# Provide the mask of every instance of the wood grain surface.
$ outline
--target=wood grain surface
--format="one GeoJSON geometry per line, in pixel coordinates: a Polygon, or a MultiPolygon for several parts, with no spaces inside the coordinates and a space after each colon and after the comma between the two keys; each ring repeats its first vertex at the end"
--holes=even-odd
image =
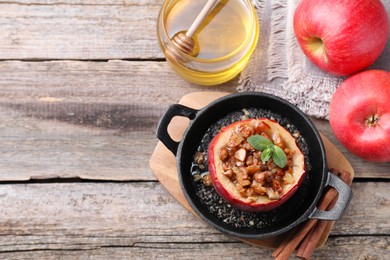
{"type": "MultiPolygon", "coordinates": [[[[150,174],[148,162],[156,143],[155,130],[158,120],[170,104],[176,103],[179,98],[191,91],[203,91],[205,87],[189,84],[174,74],[164,62],[138,62],[120,61],[98,62],[67,61],[29,62],[13,61],[0,62],[0,123],[3,160],[0,160],[0,180],[27,180],[31,178],[74,178],[120,180],[150,180],[155,178],[150,174]]],[[[206,89],[215,91],[224,90],[233,92],[236,80],[221,86],[206,89]]]]}
{"type": "Polygon", "coordinates": [[[0,56],[5,59],[41,60],[54,59],[102,60],[123,59],[137,59],[164,58],[156,41],[156,21],[162,2],[157,0],[125,1],[71,1],[46,1],[9,1],[0,3],[0,26],[2,30],[0,37],[0,56]]]}
{"type": "MultiPolygon", "coordinates": [[[[138,182],[104,183],[86,182],[82,183],[58,183],[4,184],[0,186],[1,223],[0,230],[0,257],[7,256],[6,252],[15,252],[22,257],[31,251],[40,252],[36,259],[46,251],[48,256],[58,254],[62,251],[79,251],[84,255],[103,254],[116,249],[120,259],[119,247],[130,255],[147,256],[167,256],[172,253],[172,258],[181,258],[180,248],[198,250],[205,249],[201,257],[216,256],[219,249],[221,256],[240,255],[245,251],[262,255],[269,260],[270,250],[247,246],[212,229],[185,209],[157,182],[138,182]],[[242,248],[236,253],[232,253],[239,248],[242,248]]],[[[372,256],[387,253],[389,244],[388,206],[387,193],[388,187],[387,183],[371,183],[354,183],[353,187],[355,191],[351,205],[341,219],[335,224],[328,242],[323,248],[314,253],[319,256],[334,256],[338,259],[349,254],[357,259],[364,254],[372,256]],[[335,249],[340,253],[340,257],[332,253],[335,249]],[[367,248],[362,248],[361,242],[367,248]]],[[[181,252],[190,259],[194,252],[181,252]]]]}
{"type": "MultiPolygon", "coordinates": [[[[202,91],[214,91],[235,92],[239,79],[215,87],[204,87],[189,83],[180,78],[169,68],[159,48],[156,36],[156,19],[163,0],[12,0],[0,2],[0,252],[0,259],[190,259],[196,258],[219,259],[229,258],[248,259],[271,259],[271,251],[247,245],[215,231],[181,207],[159,183],[149,168],[148,162],[157,144],[155,132],[158,121],[170,104],[176,103],[186,94],[202,91]]],[[[327,121],[313,119],[319,130],[327,136],[347,158],[355,170],[352,203],[342,219],[336,223],[325,246],[316,252],[313,259],[389,259],[390,232],[388,182],[390,174],[390,164],[368,163],[350,154],[336,141],[327,121]]]]}

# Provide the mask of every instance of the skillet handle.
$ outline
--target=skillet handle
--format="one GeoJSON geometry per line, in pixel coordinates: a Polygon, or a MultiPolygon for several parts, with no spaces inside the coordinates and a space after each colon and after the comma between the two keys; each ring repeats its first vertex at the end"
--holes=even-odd
{"type": "Polygon", "coordinates": [[[338,198],[336,203],[332,209],[328,211],[324,211],[317,208],[310,214],[309,218],[312,218],[326,220],[338,220],[342,215],[348,206],[352,197],[352,191],[351,187],[335,175],[328,172],[328,177],[326,186],[330,186],[336,189],[338,193],[338,198]]]}
{"type": "Polygon", "coordinates": [[[173,118],[173,117],[178,116],[183,116],[189,118],[190,120],[194,119],[198,110],[193,109],[179,104],[172,104],[168,109],[161,119],[157,127],[157,136],[159,140],[163,142],[166,147],[175,155],[176,155],[179,142],[174,141],[170,136],[168,132],[168,126],[173,118]]]}

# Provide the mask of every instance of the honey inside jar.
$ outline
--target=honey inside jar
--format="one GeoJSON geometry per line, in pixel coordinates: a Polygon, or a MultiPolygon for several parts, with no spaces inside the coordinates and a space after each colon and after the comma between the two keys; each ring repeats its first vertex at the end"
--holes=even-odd
{"type": "MultiPolygon", "coordinates": [[[[256,14],[250,1],[228,0],[222,0],[217,2],[195,33],[193,37],[195,44],[195,53],[194,57],[185,57],[182,59],[172,60],[166,59],[171,66],[177,73],[188,81],[204,85],[212,85],[222,83],[231,79],[241,72],[248,60],[256,45],[258,37],[258,22],[256,14]]],[[[166,2],[161,12],[158,27],[159,38],[161,47],[164,52],[174,36],[180,32],[186,32],[201,11],[207,0],[194,1],[188,0],[166,2]]]]}
{"type": "MultiPolygon", "coordinates": [[[[214,59],[222,57],[231,53],[238,49],[245,39],[250,31],[248,28],[248,19],[247,10],[237,1],[223,0],[218,2],[216,6],[211,11],[199,28],[195,34],[195,46],[198,51],[197,58],[206,59],[214,59]]],[[[172,8],[167,17],[165,24],[168,34],[171,38],[178,32],[185,31],[189,28],[202,8],[205,1],[181,0],[172,8]]]]}

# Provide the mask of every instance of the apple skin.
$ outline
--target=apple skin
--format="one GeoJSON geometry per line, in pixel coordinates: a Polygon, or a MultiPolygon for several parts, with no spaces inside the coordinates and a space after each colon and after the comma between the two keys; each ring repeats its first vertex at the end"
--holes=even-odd
{"type": "Polygon", "coordinates": [[[217,193],[232,206],[238,209],[249,212],[265,212],[274,209],[282,204],[286,201],[296,192],[303,181],[306,174],[306,170],[304,160],[304,156],[296,143],[295,138],[286,130],[275,121],[265,118],[261,118],[257,119],[249,119],[236,122],[229,125],[221,129],[221,130],[213,139],[210,143],[208,149],[208,167],[212,183],[217,193]],[[231,187],[232,184],[227,183],[227,179],[221,172],[219,168],[222,163],[217,154],[220,147],[222,147],[226,142],[227,138],[230,134],[235,129],[238,124],[249,123],[254,120],[258,120],[258,122],[263,122],[269,125],[269,129],[267,133],[271,136],[271,133],[276,131],[289,143],[285,146],[296,151],[293,158],[294,166],[294,181],[288,189],[282,193],[280,198],[276,200],[265,199],[260,203],[246,201],[245,198],[241,197],[235,193],[231,187]]]}
{"type": "Polygon", "coordinates": [[[337,139],[352,153],[359,157],[368,161],[379,162],[390,162],[390,72],[379,70],[367,70],[354,75],[342,82],[334,94],[330,104],[329,118],[331,127],[337,139]]]}
{"type": "Polygon", "coordinates": [[[336,75],[344,76],[353,74],[366,68],[372,64],[380,55],[384,49],[389,35],[389,22],[387,13],[383,5],[380,0],[302,0],[295,11],[293,24],[295,35],[303,52],[309,59],[313,63],[323,70],[336,75]]]}

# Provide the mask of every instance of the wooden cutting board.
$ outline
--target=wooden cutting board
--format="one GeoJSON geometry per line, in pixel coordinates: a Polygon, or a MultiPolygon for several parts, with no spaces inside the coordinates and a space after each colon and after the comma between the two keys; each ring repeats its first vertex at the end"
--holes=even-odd
{"type": "MultiPolygon", "coordinates": [[[[175,156],[159,141],[150,160],[150,168],[160,182],[176,200],[192,213],[197,216],[186,200],[182,191],[179,183],[175,156]]],[[[353,180],[354,170],[350,164],[344,156],[325,136],[321,135],[325,146],[327,158],[328,167],[347,171],[351,173],[353,180]]],[[[179,102],[181,104],[196,109],[201,109],[209,103],[214,100],[231,93],[219,92],[195,92],[184,96],[179,102]]],[[[174,117],[168,127],[168,132],[175,141],[180,141],[180,139],[189,124],[189,119],[182,117],[174,117]]],[[[271,248],[277,248],[285,234],[274,237],[259,240],[255,240],[236,238],[253,245],[271,248]]],[[[330,220],[317,246],[320,247],[324,245],[335,222],[330,220]]]]}

